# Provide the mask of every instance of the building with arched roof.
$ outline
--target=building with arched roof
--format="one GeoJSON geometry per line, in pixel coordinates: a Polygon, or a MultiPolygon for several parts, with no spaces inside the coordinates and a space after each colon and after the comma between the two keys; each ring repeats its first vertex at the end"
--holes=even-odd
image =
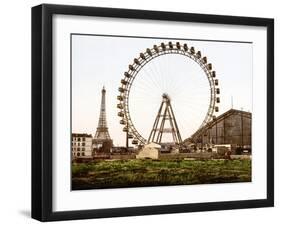
{"type": "Polygon", "coordinates": [[[197,147],[202,148],[209,145],[224,144],[230,144],[232,149],[237,151],[244,149],[251,150],[251,135],[252,113],[234,109],[230,109],[230,110],[217,117],[214,117],[212,121],[208,123],[193,134],[188,140],[195,144],[197,147]]]}

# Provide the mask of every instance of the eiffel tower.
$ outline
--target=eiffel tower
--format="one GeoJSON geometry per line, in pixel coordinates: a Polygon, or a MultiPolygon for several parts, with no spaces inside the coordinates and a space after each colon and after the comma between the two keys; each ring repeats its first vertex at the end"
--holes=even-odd
{"type": "Polygon", "coordinates": [[[100,114],[98,124],[95,135],[93,139],[94,148],[95,147],[99,147],[106,146],[110,149],[112,146],[112,141],[109,134],[107,125],[106,116],[106,109],[105,98],[106,92],[105,87],[103,87],[101,92],[102,94],[101,103],[100,114]]]}
{"type": "Polygon", "coordinates": [[[168,94],[164,93],[162,96],[162,102],[161,104],[150,134],[148,141],[148,143],[152,142],[156,143],[161,144],[162,140],[163,134],[167,133],[171,133],[172,135],[173,140],[173,144],[181,144],[182,140],[178,127],[173,110],[171,104],[171,100],[168,94]],[[170,122],[168,123],[170,127],[165,127],[165,125],[166,121],[170,122]]]}

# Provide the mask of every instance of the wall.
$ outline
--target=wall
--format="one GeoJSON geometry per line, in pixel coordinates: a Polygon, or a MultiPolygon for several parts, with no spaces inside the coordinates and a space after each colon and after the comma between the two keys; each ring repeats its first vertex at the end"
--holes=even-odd
{"type": "MultiPolygon", "coordinates": [[[[15,0],[14,1],[1,1],[1,18],[0,55],[1,69],[0,95],[1,111],[0,124],[1,152],[9,155],[9,159],[1,158],[0,167],[1,178],[0,197],[0,225],[39,225],[38,222],[29,218],[30,212],[30,157],[31,153],[30,148],[30,110],[31,106],[30,75],[30,7],[43,1],[29,0],[25,1],[15,0]],[[18,139],[14,140],[16,134],[18,139]]],[[[270,0],[256,1],[235,0],[223,1],[216,0],[208,1],[190,1],[186,0],[160,1],[143,0],[139,1],[127,0],[82,0],[78,1],[70,0],[49,0],[48,3],[83,5],[89,5],[109,7],[133,8],[200,13],[223,14],[247,16],[272,17],[276,19],[275,27],[276,31],[276,62],[280,61],[281,19],[279,1],[270,0]]],[[[108,219],[75,221],[54,223],[51,225],[136,225],[201,225],[226,225],[230,226],[243,225],[265,225],[271,222],[280,221],[281,204],[280,193],[281,164],[276,164],[276,208],[271,208],[225,211],[205,212],[182,214],[108,219]]],[[[276,116],[281,114],[281,89],[276,85],[276,116]]],[[[275,122],[276,138],[281,136],[280,115],[275,122]]],[[[276,158],[280,160],[281,139],[276,139],[276,158]]],[[[280,84],[280,64],[276,64],[276,84],[280,84]]]]}
{"type": "MultiPolygon", "coordinates": [[[[210,127],[206,126],[206,130],[201,134],[203,144],[209,144],[211,140],[215,144],[231,144],[235,148],[238,146],[251,145],[251,115],[246,112],[241,113],[240,111],[236,111],[232,113],[222,113],[223,118],[217,119],[210,129],[210,127]],[[243,126],[243,131],[241,130],[243,126]]],[[[193,138],[196,140],[201,138],[193,138]]]]}
{"type": "Polygon", "coordinates": [[[92,155],[92,135],[91,137],[73,137],[72,135],[72,155],[73,157],[77,156],[82,157],[80,156],[91,157],[92,155]],[[84,138],[84,140],[82,139],[84,138]],[[80,142],[77,142],[78,141],[80,142]]]}

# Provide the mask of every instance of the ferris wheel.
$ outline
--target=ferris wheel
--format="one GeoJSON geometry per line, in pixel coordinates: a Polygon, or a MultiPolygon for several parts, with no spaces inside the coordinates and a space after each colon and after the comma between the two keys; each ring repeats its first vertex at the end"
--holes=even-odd
{"type": "Polygon", "coordinates": [[[121,84],[117,91],[119,91],[117,108],[120,119],[120,124],[124,126],[123,130],[127,135],[127,140],[132,138],[132,144],[141,145],[148,143],[148,135],[150,132],[163,95],[169,95],[169,103],[171,102],[174,108],[174,114],[177,119],[180,130],[184,134],[183,138],[187,138],[195,132],[213,119],[215,113],[219,111],[218,103],[220,103],[220,91],[218,79],[211,63],[208,63],[206,56],[202,57],[201,52],[196,51],[194,47],[190,47],[185,43],[176,42],[176,43],[169,42],[159,44],[147,49],[139,54],[128,67],[128,69],[121,80],[121,84]]]}

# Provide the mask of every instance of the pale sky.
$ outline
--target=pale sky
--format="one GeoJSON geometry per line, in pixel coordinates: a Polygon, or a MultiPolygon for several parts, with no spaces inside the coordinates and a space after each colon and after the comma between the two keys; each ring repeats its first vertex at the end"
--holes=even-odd
{"type": "MultiPolygon", "coordinates": [[[[144,52],[146,48],[152,48],[154,44],[171,41],[185,43],[189,46],[194,46],[196,50],[200,50],[203,56],[207,56],[208,60],[216,71],[219,82],[221,104],[218,105],[220,109],[218,116],[231,108],[231,97],[233,97],[233,108],[252,112],[252,44],[246,43],[217,42],[188,40],[188,34],[185,40],[139,38],[78,35],[72,35],[72,131],[78,133],[89,133],[94,135],[98,124],[101,98],[101,90],[104,85],[106,89],[106,103],[107,119],[110,135],[115,145],[125,145],[125,135],[122,131],[123,126],[119,122],[117,103],[118,88],[124,73],[135,57],[138,57],[140,52],[144,52]]],[[[208,81],[205,74],[198,64],[184,56],[178,55],[167,55],[156,58],[142,68],[132,86],[129,101],[130,115],[137,130],[147,139],[161,103],[163,92],[168,93],[171,98],[171,102],[182,138],[185,139],[195,132],[203,120],[208,108],[210,91],[208,81]]]]}

